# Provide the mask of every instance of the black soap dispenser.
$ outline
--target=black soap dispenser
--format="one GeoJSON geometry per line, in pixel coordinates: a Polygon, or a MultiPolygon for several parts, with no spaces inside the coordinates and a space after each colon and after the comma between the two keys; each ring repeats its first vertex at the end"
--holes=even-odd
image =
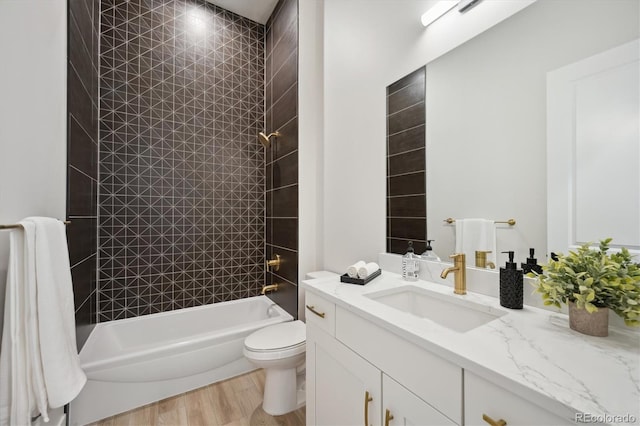
{"type": "Polygon", "coordinates": [[[534,256],[535,251],[533,247],[529,249],[530,255],[527,259],[526,263],[520,263],[524,274],[529,274],[527,273],[533,272],[537,274],[542,274],[542,267],[537,264],[537,260],[534,256]]]}
{"type": "Polygon", "coordinates": [[[507,308],[514,309],[523,309],[523,271],[518,269],[517,270],[517,265],[514,261],[514,251],[507,251],[509,258],[504,268],[500,267],[500,291],[500,305],[507,308]]]}

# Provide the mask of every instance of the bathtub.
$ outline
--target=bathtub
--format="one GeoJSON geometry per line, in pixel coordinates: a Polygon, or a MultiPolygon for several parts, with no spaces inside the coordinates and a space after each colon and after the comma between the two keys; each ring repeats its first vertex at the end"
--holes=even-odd
{"type": "Polygon", "coordinates": [[[292,316],[264,296],[244,299],[97,324],[80,352],[82,367],[88,378],[87,383],[77,398],[70,404],[69,415],[71,425],[82,425],[178,394],[251,371],[255,369],[244,357],[242,353],[244,338],[254,331],[272,324],[293,320],[292,316]]]}

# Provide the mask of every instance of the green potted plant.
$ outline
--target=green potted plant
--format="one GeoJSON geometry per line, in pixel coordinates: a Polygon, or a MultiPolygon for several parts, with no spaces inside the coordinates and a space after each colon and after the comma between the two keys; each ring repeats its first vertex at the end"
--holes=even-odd
{"type": "Polygon", "coordinates": [[[608,336],[608,310],[610,309],[623,318],[626,326],[640,326],[640,266],[632,261],[632,257],[625,247],[618,252],[607,254],[612,238],[600,241],[599,250],[590,249],[590,244],[584,245],[566,255],[558,254],[558,260],[552,260],[543,267],[543,273],[537,275],[536,292],[541,293],[545,304],[560,307],[563,303],[569,306],[570,327],[576,331],[595,336],[608,336]]]}

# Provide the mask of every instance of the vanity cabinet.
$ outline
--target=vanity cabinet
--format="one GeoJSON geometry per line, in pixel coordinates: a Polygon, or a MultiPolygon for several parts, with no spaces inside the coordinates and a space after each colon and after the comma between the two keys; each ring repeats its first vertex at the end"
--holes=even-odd
{"type": "Polygon", "coordinates": [[[307,346],[306,350],[307,374],[307,425],[393,425],[416,424],[453,425],[461,423],[461,369],[436,357],[430,365],[432,355],[385,330],[370,324],[361,318],[314,295],[307,299],[307,346]],[[448,411],[459,420],[455,421],[443,414],[441,410],[448,411]],[[432,398],[435,406],[427,402],[426,398],[432,398]],[[312,306],[316,313],[309,312],[312,306]],[[336,313],[330,316],[326,313],[336,313]]]}
{"type": "Polygon", "coordinates": [[[510,426],[527,425],[549,425],[558,426],[574,424],[570,419],[564,419],[544,409],[540,401],[534,403],[511,391],[497,385],[412,343],[407,339],[357,314],[307,290],[307,424],[328,426],[343,425],[395,426],[400,425],[502,425],[501,420],[510,426]]]}
{"type": "Polygon", "coordinates": [[[558,426],[574,424],[570,421],[557,416],[507,390],[477,376],[469,371],[465,371],[464,382],[464,399],[465,425],[484,426],[492,425],[491,420],[498,426],[500,419],[510,426],[530,425],[535,426],[558,426]]]}
{"type": "Polygon", "coordinates": [[[455,425],[455,423],[443,415],[417,396],[315,325],[309,323],[307,330],[307,424],[320,426],[357,425],[381,426],[418,424],[433,425],[455,425]]]}

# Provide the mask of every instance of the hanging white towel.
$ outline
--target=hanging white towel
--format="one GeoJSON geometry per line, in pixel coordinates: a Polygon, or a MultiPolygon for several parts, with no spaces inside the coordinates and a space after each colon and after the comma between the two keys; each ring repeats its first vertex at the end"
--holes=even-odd
{"type": "Polygon", "coordinates": [[[10,368],[9,383],[1,388],[9,387],[11,392],[0,395],[0,424],[23,424],[31,422],[27,416],[40,413],[44,420],[48,421],[48,409],[62,406],[75,398],[86,382],[86,376],[81,368],[76,346],[73,293],[64,225],[58,220],[46,218],[28,218],[20,222],[25,231],[13,231],[11,238],[12,243],[7,284],[7,298],[5,310],[10,310],[8,326],[6,320],[0,359],[0,372],[5,378],[6,366],[10,368]],[[16,351],[10,348],[17,344],[18,348],[24,347],[24,351],[16,351]],[[12,332],[5,342],[7,328],[12,332]],[[18,240],[22,240],[22,251],[18,240]]]}
{"type": "Polygon", "coordinates": [[[0,425],[29,424],[34,405],[34,401],[28,364],[27,341],[25,334],[26,322],[25,310],[26,296],[23,285],[25,281],[26,265],[24,238],[24,231],[12,231],[10,237],[10,247],[5,298],[4,323],[0,355],[0,425]]]}
{"type": "Polygon", "coordinates": [[[487,259],[495,263],[496,255],[496,229],[494,220],[472,218],[470,219],[456,219],[455,223],[456,243],[456,253],[465,253],[467,265],[474,265],[475,255],[475,251],[492,251],[487,255],[487,259]]]}

